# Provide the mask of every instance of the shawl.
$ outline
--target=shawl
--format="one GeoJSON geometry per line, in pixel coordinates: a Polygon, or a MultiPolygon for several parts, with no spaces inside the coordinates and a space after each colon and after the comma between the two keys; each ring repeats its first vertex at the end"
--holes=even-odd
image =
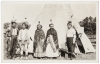
{"type": "Polygon", "coordinates": [[[58,41],[58,37],[57,32],[54,28],[50,28],[47,32],[46,38],[44,44],[44,48],[45,46],[44,50],[45,52],[48,42],[47,44],[47,39],[51,34],[53,37],[54,43],[57,50],[59,48],[58,41]]]}

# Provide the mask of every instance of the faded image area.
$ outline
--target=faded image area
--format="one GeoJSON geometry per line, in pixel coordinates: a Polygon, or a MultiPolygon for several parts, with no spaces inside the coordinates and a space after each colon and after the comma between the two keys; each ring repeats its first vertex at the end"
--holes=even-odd
{"type": "Polygon", "coordinates": [[[6,60],[96,60],[96,56],[97,48],[96,46],[98,42],[96,40],[97,31],[96,33],[97,26],[97,18],[98,6],[98,2],[65,2],[67,3],[61,2],[40,2],[36,3],[32,2],[2,2],[2,13],[3,37],[3,48],[2,46],[3,52],[3,59],[6,60]]]}

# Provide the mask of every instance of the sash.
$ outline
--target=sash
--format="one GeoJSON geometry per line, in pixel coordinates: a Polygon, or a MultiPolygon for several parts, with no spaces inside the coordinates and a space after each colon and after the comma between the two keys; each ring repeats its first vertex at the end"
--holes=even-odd
{"type": "Polygon", "coordinates": [[[12,29],[12,35],[17,35],[17,29],[15,28],[16,29],[12,29]]]}
{"type": "Polygon", "coordinates": [[[47,40],[47,42],[49,42],[54,52],[56,51],[56,47],[54,43],[52,35],[50,35],[47,40]]]}

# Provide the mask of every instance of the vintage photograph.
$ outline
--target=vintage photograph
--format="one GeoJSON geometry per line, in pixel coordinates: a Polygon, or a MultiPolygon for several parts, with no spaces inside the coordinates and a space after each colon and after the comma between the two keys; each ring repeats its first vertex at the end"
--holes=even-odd
{"type": "Polygon", "coordinates": [[[2,31],[2,35],[3,33],[2,40],[2,60],[13,60],[13,62],[16,60],[25,60],[23,61],[30,60],[53,60],[58,60],[60,63],[60,60],[70,61],[75,60],[73,61],[82,60],[90,60],[94,61],[98,60],[98,43],[99,43],[97,39],[98,37],[97,29],[98,29],[98,7],[98,1],[89,1],[85,2],[83,1],[75,2],[77,1],[63,2],[34,2],[29,1],[25,2],[15,2],[11,1],[7,2],[8,1],[2,1],[1,6],[1,13],[2,31]]]}

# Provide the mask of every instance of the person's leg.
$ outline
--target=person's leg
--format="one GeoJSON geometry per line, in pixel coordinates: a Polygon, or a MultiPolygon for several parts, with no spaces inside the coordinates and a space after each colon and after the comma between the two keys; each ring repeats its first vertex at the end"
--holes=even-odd
{"type": "Polygon", "coordinates": [[[12,60],[13,57],[13,49],[14,37],[12,35],[11,41],[10,50],[10,54],[12,60]]]}
{"type": "Polygon", "coordinates": [[[25,50],[25,59],[28,59],[28,45],[26,43],[24,48],[25,50]]]}
{"type": "Polygon", "coordinates": [[[20,57],[21,60],[23,57],[23,47],[25,46],[21,45],[20,57]]]}
{"type": "Polygon", "coordinates": [[[73,43],[73,38],[70,39],[71,47],[71,59],[76,58],[75,53],[74,55],[75,45],[73,43]]]}
{"type": "Polygon", "coordinates": [[[76,45],[74,43],[72,46],[72,57],[75,58],[76,58],[75,53],[75,51],[74,53],[76,45]]]}
{"type": "Polygon", "coordinates": [[[67,38],[67,42],[68,54],[68,58],[71,58],[71,47],[70,38],[67,38]]]}
{"type": "Polygon", "coordinates": [[[68,56],[72,61],[72,54],[71,56],[72,52],[72,40],[71,42],[72,39],[71,38],[67,38],[68,44],[67,43],[68,47],[69,54],[68,52],[68,56]]]}
{"type": "Polygon", "coordinates": [[[13,55],[15,59],[17,56],[16,52],[17,44],[17,37],[15,35],[14,39],[14,43],[13,50],[13,55]]]}

